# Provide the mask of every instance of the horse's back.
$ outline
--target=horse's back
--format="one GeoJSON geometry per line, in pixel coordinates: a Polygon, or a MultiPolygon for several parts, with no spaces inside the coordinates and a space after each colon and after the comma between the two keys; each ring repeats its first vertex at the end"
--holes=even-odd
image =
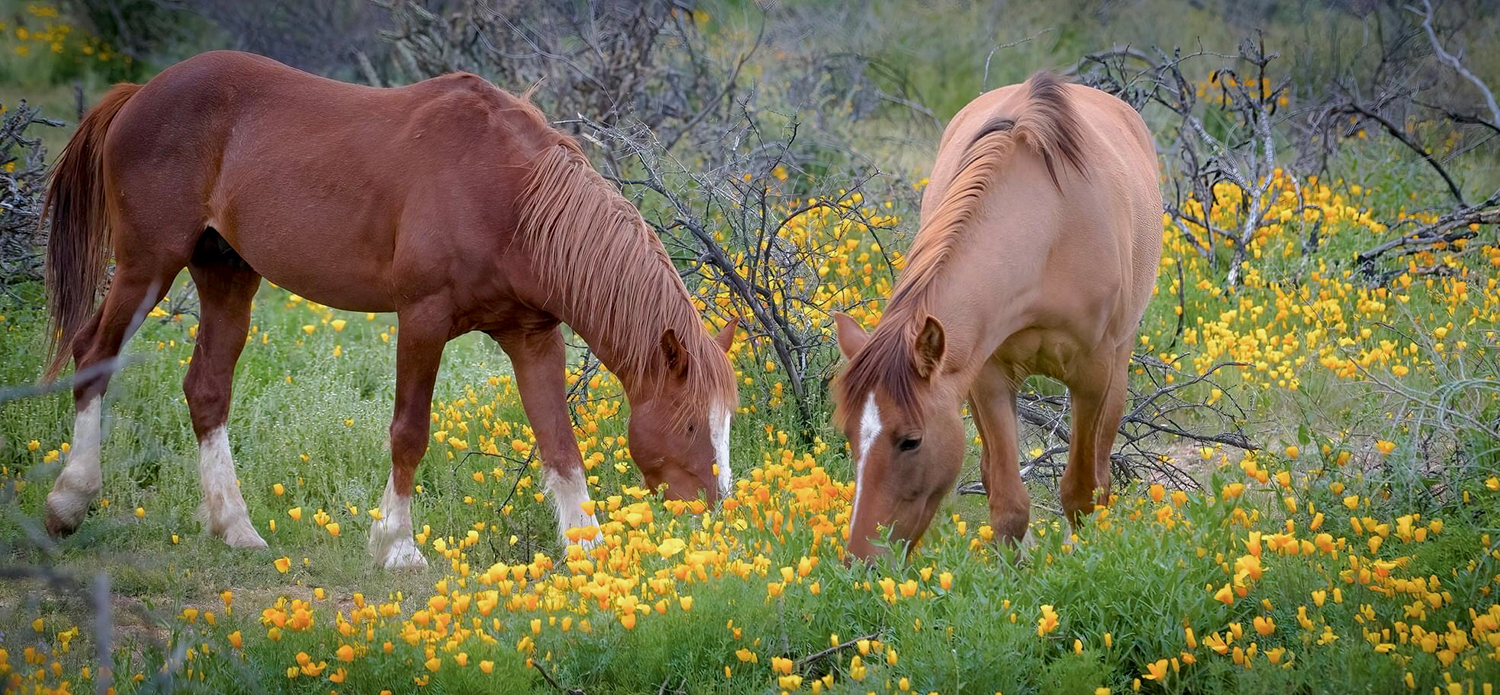
{"type": "MultiPolygon", "coordinates": [[[[474,75],[456,72],[398,88],[379,88],[346,83],[307,73],[262,56],[234,51],[211,51],[189,58],[162,71],[139,91],[110,128],[105,155],[119,169],[150,170],[167,160],[180,164],[192,154],[226,174],[242,166],[262,171],[276,164],[299,167],[308,177],[326,178],[326,174],[358,175],[376,169],[436,169],[487,145],[499,146],[497,135],[508,132],[514,141],[549,143],[557,137],[540,113],[523,100],[474,75]]],[[[491,150],[497,158],[511,153],[491,150]]]]}
{"type": "MultiPolygon", "coordinates": [[[[522,164],[539,147],[559,137],[533,107],[478,77],[460,72],[395,89],[349,84],[305,73],[265,57],[215,50],[168,67],[139,91],[111,128],[104,154],[113,185],[126,191],[125,227],[162,244],[188,247],[205,226],[214,228],[255,270],[272,281],[324,304],[360,310],[394,309],[392,286],[402,282],[440,282],[445,269],[483,255],[464,246],[482,242],[474,227],[504,230],[508,165],[522,164]]],[[[117,238],[118,254],[131,240],[117,238]]]]}

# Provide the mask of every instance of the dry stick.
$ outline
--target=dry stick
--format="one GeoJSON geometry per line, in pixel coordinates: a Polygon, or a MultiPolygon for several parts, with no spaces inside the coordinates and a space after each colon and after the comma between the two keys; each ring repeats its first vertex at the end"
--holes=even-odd
{"type": "Polygon", "coordinates": [[[1422,15],[1423,19],[1422,25],[1439,60],[1449,66],[1478,89],[1484,97],[1494,123],[1500,123],[1500,105],[1486,83],[1473,73],[1455,56],[1446,51],[1439,41],[1433,26],[1433,19],[1434,11],[1430,0],[1423,0],[1424,12],[1418,13],[1422,15]]]}
{"type": "Polygon", "coordinates": [[[1028,37],[1003,44],[996,45],[989,53],[985,60],[980,95],[988,91],[988,78],[992,59],[996,52],[1030,42],[1053,30],[1053,27],[1047,27],[1028,37]]]}
{"type": "Polygon", "coordinates": [[[1474,236],[1473,232],[1465,228],[1472,224],[1489,225],[1500,223],[1500,210],[1493,207],[1500,204],[1500,189],[1488,199],[1475,206],[1458,210],[1439,218],[1436,222],[1413,233],[1405,234],[1359,254],[1356,258],[1356,263],[1365,264],[1392,250],[1410,246],[1428,246],[1474,236]]]}
{"type": "MultiPolygon", "coordinates": [[[[1222,416],[1227,414],[1213,405],[1180,399],[1168,405],[1158,405],[1160,400],[1197,384],[1207,382],[1220,370],[1230,367],[1248,367],[1246,363],[1220,362],[1201,373],[1178,382],[1157,386],[1156,390],[1149,393],[1131,393],[1132,407],[1121,418],[1117,435],[1126,439],[1121,448],[1131,446],[1155,434],[1163,434],[1194,441],[1226,445],[1249,451],[1260,449],[1240,431],[1211,434],[1194,432],[1184,429],[1166,417],[1170,412],[1187,408],[1205,408],[1222,416]],[[1144,427],[1146,432],[1137,435],[1126,429],[1132,425],[1144,427]]],[[[1018,415],[1024,422],[1048,430],[1047,435],[1061,440],[1062,444],[1051,446],[1041,454],[1023,462],[1021,474],[1024,479],[1036,466],[1041,466],[1055,455],[1068,450],[1069,436],[1063,425],[1065,405],[1028,394],[1020,394],[1017,405],[1018,415]],[[1056,412],[1034,405],[1040,403],[1057,407],[1056,412]]],[[[1181,374],[1177,369],[1148,356],[1133,355],[1132,361],[1145,367],[1165,369],[1181,374]]],[[[971,480],[956,487],[957,494],[987,494],[982,481],[971,480]]],[[[1123,455],[1117,452],[1111,457],[1123,455]]],[[[1047,464],[1048,469],[1056,464],[1047,464]]]]}
{"type": "Polygon", "coordinates": [[[731,73],[719,93],[706,102],[704,107],[673,134],[664,146],[664,150],[671,150],[683,136],[690,131],[719,104],[722,99],[736,86],[739,75],[744,66],[760,47],[765,33],[766,22],[763,16],[754,44],[737,61],[731,73]]]}
{"type": "Polygon", "coordinates": [[[1428,149],[1410,137],[1399,127],[1388,119],[1356,103],[1350,101],[1341,108],[1343,112],[1356,114],[1373,121],[1382,127],[1387,133],[1423,158],[1443,179],[1450,193],[1461,207],[1468,207],[1461,190],[1447,171],[1428,149]]]}
{"type": "Polygon", "coordinates": [[[569,695],[587,695],[582,689],[574,688],[566,688],[559,684],[535,659],[530,659],[531,666],[540,673],[546,682],[559,692],[567,693],[569,695]]]}
{"type": "Polygon", "coordinates": [[[114,663],[113,656],[113,624],[111,606],[111,586],[109,576],[106,572],[99,572],[94,576],[89,597],[94,617],[94,633],[97,663],[96,694],[103,695],[113,692],[114,663]]]}
{"type": "Polygon", "coordinates": [[[854,645],[863,640],[869,640],[877,637],[881,634],[877,632],[858,637],[815,653],[797,660],[794,663],[794,669],[800,669],[811,663],[844,649],[854,645]]]}
{"type": "MultiPolygon", "coordinates": [[[[658,695],[664,695],[668,692],[666,689],[669,683],[674,679],[670,676],[661,683],[658,689],[658,695]]],[[[683,677],[677,688],[672,691],[674,693],[683,693],[682,687],[686,685],[687,681],[685,677],[683,677]]]]}

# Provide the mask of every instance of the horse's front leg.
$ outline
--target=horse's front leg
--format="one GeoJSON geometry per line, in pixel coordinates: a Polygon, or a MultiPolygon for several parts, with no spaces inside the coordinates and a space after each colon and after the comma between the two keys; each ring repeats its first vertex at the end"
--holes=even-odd
{"type": "Polygon", "coordinates": [[[404,308],[399,313],[395,410],[390,429],[392,468],[380,506],[381,518],[372,526],[369,547],[376,566],[388,568],[406,568],[425,567],[427,562],[414,542],[410,509],[415,470],[428,445],[432,396],[444,346],[450,337],[452,322],[449,308],[441,302],[404,308]]]}
{"type": "MultiPolygon", "coordinates": [[[[511,359],[523,407],[534,432],[541,454],[547,488],[556,509],[558,528],[564,547],[570,543],[565,534],[568,529],[598,527],[597,519],[591,511],[586,512],[584,506],[590,499],[582,457],[573,434],[566,398],[566,348],[560,330],[555,324],[546,328],[491,333],[511,359]]],[[[580,541],[585,548],[592,547],[594,538],[580,541]]]]}
{"type": "Polygon", "coordinates": [[[983,367],[970,392],[971,410],[982,441],[981,475],[986,489],[992,528],[1002,542],[1017,544],[1024,540],[1030,522],[1030,497],[1020,473],[1016,408],[1017,391],[1005,369],[999,363],[991,362],[983,367]]]}

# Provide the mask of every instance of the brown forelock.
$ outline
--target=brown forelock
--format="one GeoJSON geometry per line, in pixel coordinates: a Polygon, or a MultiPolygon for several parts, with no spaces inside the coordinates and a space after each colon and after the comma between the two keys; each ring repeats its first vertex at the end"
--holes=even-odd
{"type": "Polygon", "coordinates": [[[911,413],[917,408],[916,387],[919,380],[913,362],[913,345],[925,318],[932,314],[929,303],[944,264],[958,250],[964,231],[976,214],[981,200],[1019,140],[1033,147],[1043,159],[1055,186],[1060,187],[1056,163],[1059,158],[1084,174],[1079,128],[1063,82],[1049,73],[1039,72],[1029,80],[1028,98],[1017,114],[996,116],[985,122],[967,146],[960,165],[931,218],[924,220],[908,255],[908,262],[888,303],[883,317],[862,351],[853,357],[840,377],[837,420],[843,427],[856,399],[880,386],[896,407],[911,413]]]}
{"type": "Polygon", "coordinates": [[[103,144],[110,124],[129,99],[142,88],[139,84],[117,84],[87,113],[62,151],[51,173],[44,202],[42,224],[51,224],[45,258],[45,282],[49,315],[49,358],[45,373],[47,379],[55,377],[70,356],[69,349],[77,333],[89,320],[99,288],[103,281],[109,253],[110,235],[107,198],[103,174],[103,144]]]}
{"type": "Polygon", "coordinates": [[[530,246],[539,279],[552,296],[560,298],[570,315],[588,316],[597,334],[589,337],[609,346],[608,352],[621,362],[613,367],[632,374],[644,388],[661,388],[673,380],[661,348],[664,331],[672,328],[687,352],[689,394],[677,400],[678,422],[716,402],[737,403],[737,388],[726,355],[708,335],[666,250],[635,208],[593,168],[577,148],[570,142],[547,148],[533,160],[524,192],[520,218],[521,238],[530,246]]]}

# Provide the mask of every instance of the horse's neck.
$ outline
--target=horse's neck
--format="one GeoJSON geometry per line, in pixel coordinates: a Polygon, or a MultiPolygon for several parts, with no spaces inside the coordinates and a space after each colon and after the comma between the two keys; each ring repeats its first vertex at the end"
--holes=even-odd
{"type": "Polygon", "coordinates": [[[944,373],[958,382],[959,393],[966,393],[980,369],[1008,339],[1026,327],[1032,302],[1030,296],[1036,289],[1036,270],[1042,261],[1034,265],[980,250],[959,249],[947,262],[935,282],[942,284],[926,290],[922,308],[907,311],[913,329],[919,328],[926,315],[931,314],[943,325],[945,338],[944,373]]]}
{"type": "MultiPolygon", "coordinates": [[[[576,292],[616,292],[618,285],[631,285],[639,289],[640,277],[601,276],[593,279],[588,288],[550,288],[548,301],[542,303],[545,309],[563,323],[567,324],[588,346],[604,367],[618,378],[628,393],[635,391],[637,386],[647,379],[655,360],[665,360],[660,348],[663,335],[670,326],[663,319],[665,313],[648,309],[668,303],[687,300],[663,291],[633,309],[640,309],[628,317],[614,316],[595,311],[582,310],[574,303],[562,300],[563,296],[576,292]]],[[[681,340],[690,340],[696,336],[682,335],[681,340]]],[[[655,286],[659,283],[645,283],[644,286],[655,286]]]]}

